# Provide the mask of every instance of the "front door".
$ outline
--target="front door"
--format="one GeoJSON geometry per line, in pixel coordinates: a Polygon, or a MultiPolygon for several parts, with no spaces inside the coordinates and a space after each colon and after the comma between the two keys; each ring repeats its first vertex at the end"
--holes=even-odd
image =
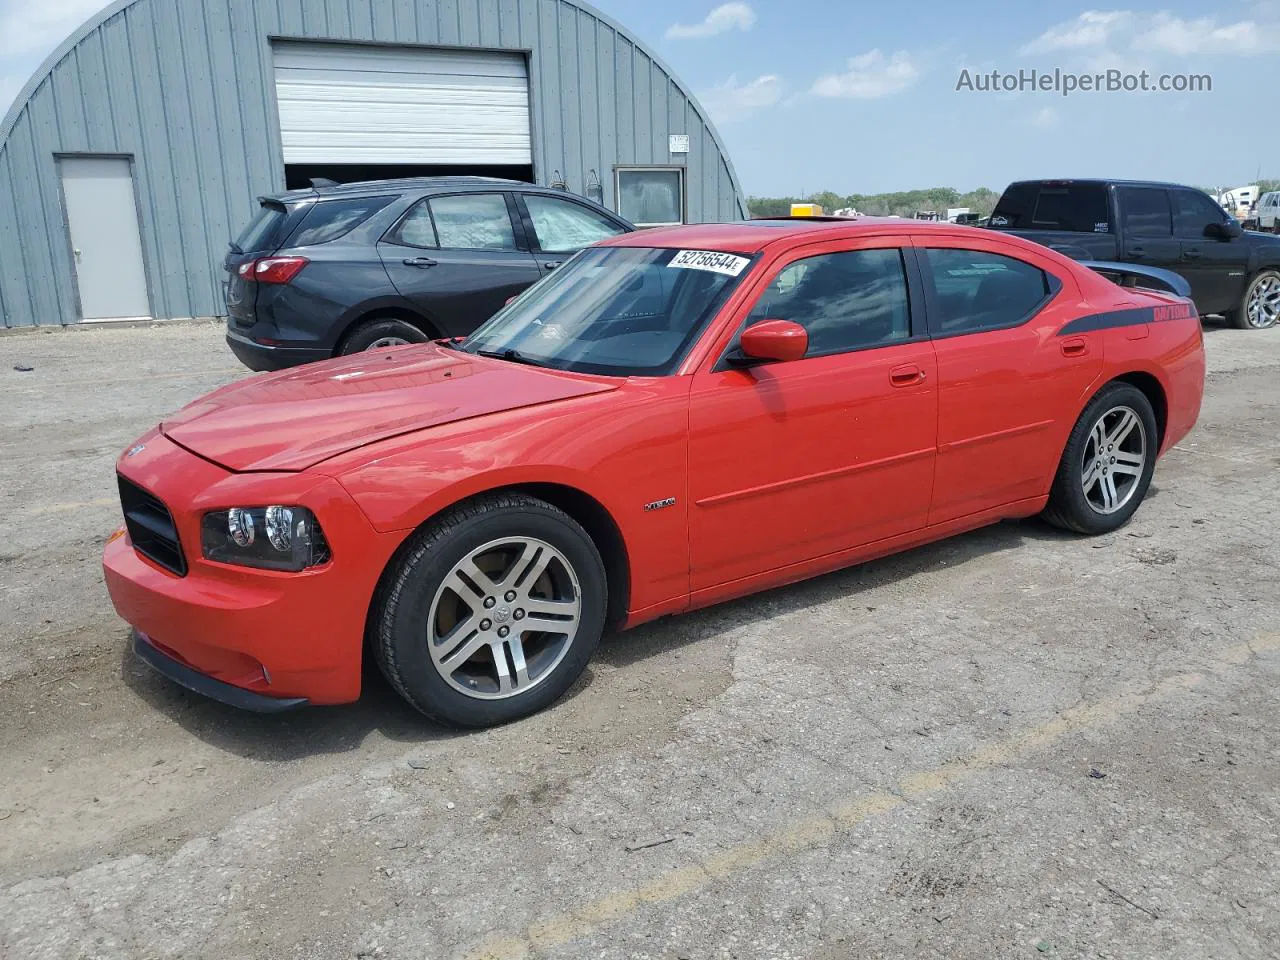
{"type": "Polygon", "coordinates": [[[1225,214],[1208,196],[1198,191],[1185,188],[1172,189],[1175,211],[1175,231],[1181,247],[1181,261],[1178,270],[1192,286],[1192,296],[1201,314],[1220,312],[1238,307],[1242,299],[1248,275],[1249,243],[1244,237],[1231,240],[1209,235],[1213,224],[1224,225],[1228,222],[1225,214]]]}
{"type": "Polygon", "coordinates": [[[379,253],[394,287],[445,336],[467,335],[501,308],[505,302],[539,280],[539,268],[532,255],[518,239],[524,231],[517,232],[507,196],[503,193],[477,193],[473,194],[448,194],[424,199],[414,206],[379,245],[379,253]]]}
{"type": "Polygon", "coordinates": [[[59,161],[81,316],[85,320],[151,318],[146,281],[131,164],[126,158],[67,158],[59,161]]]}
{"type": "Polygon", "coordinates": [[[925,336],[919,296],[910,292],[900,238],[822,243],[793,251],[771,269],[738,329],[767,318],[801,323],[809,333],[809,354],[797,361],[736,368],[719,359],[711,369],[696,374],[690,397],[690,519],[691,587],[694,592],[916,530],[925,525],[932,486],[937,416],[936,370],[931,346],[925,336]]]}
{"type": "Polygon", "coordinates": [[[990,244],[976,250],[972,241],[949,238],[918,242],[920,265],[929,299],[929,322],[938,364],[939,411],[937,464],[930,524],[943,523],[1046,495],[1071,424],[1063,420],[1063,412],[1079,410],[1103,366],[1102,335],[1094,331],[1060,338],[1056,333],[1078,313],[1079,293],[1069,274],[1055,275],[1053,261],[1022,249],[990,244]]]}

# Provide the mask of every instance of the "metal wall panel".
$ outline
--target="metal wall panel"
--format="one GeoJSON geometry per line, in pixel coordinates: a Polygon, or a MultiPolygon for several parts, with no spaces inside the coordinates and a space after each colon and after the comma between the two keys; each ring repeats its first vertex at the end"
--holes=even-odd
{"type": "Polygon", "coordinates": [[[30,81],[0,125],[0,322],[7,326],[77,322],[78,314],[68,234],[57,172],[57,158],[65,154],[132,157],[141,217],[143,252],[154,313],[160,317],[208,316],[223,313],[220,264],[227,242],[252,214],[255,196],[284,189],[284,162],[272,60],[272,39],[456,46],[528,52],[529,114],[535,175],[544,184],[558,171],[572,193],[584,194],[593,178],[602,185],[606,205],[613,207],[615,165],[686,163],[689,217],[696,222],[744,217],[745,199],[713,127],[696,101],[644,45],[607,17],[575,0],[117,0],[60,46],[30,81]],[[690,155],[669,155],[669,134],[689,134],[690,155]]]}

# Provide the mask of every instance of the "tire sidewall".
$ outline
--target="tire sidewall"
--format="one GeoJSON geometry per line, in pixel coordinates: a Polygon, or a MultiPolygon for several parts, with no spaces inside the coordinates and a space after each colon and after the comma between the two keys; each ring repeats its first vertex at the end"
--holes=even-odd
{"type": "Polygon", "coordinates": [[[342,342],[338,350],[338,355],[350,355],[366,351],[372,343],[384,337],[395,336],[405,339],[411,343],[426,343],[430,338],[426,333],[406,321],[393,318],[384,318],[364,323],[354,329],[342,342]]]}
{"type": "Polygon", "coordinates": [[[500,507],[458,524],[423,550],[410,551],[395,579],[379,623],[383,642],[394,644],[396,667],[403,693],[424,713],[457,726],[476,727],[503,723],[534,713],[559,699],[582,673],[598,645],[606,617],[607,586],[603,564],[591,539],[569,517],[531,507],[500,507]],[[432,603],[439,586],[460,559],[486,543],[509,536],[525,536],[543,540],[558,548],[573,566],[581,592],[581,620],[569,650],[551,674],[526,693],[500,700],[484,700],[467,696],[451,687],[436,669],[430,654],[427,628],[432,603]]]}
{"type": "Polygon", "coordinates": [[[1153,475],[1160,441],[1158,425],[1149,400],[1139,389],[1126,384],[1113,384],[1102,391],[1086,406],[1071,433],[1060,465],[1056,492],[1059,506],[1065,509],[1073,523],[1083,532],[1090,534],[1108,533],[1121,527],[1129,521],[1145,498],[1153,475]],[[1147,440],[1147,455],[1137,489],[1123,508],[1111,514],[1099,514],[1089,502],[1080,483],[1080,472],[1085,448],[1094,424],[1108,409],[1122,405],[1127,406],[1139,415],[1147,440]]]}

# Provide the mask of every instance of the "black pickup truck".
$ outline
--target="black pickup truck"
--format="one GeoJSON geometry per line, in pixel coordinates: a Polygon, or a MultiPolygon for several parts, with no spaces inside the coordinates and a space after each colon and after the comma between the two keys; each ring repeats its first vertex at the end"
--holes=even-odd
{"type": "Polygon", "coordinates": [[[1201,314],[1223,314],[1234,326],[1258,330],[1280,324],[1280,237],[1245,230],[1202,191],[1182,185],[1150,182],[1097,180],[1034,180],[1013,183],[1006,189],[990,217],[990,228],[1023,236],[1079,260],[1124,262],[1167,269],[1181,274],[1190,284],[1192,296],[1201,314]]]}

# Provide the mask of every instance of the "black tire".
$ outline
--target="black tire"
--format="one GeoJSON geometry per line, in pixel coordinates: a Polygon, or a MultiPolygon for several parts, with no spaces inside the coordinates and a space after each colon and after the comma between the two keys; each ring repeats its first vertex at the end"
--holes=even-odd
{"type": "Polygon", "coordinates": [[[1249,322],[1247,309],[1250,297],[1259,284],[1269,280],[1274,281],[1280,281],[1280,271],[1273,269],[1263,269],[1252,276],[1249,281],[1237,306],[1223,314],[1227,321],[1236,328],[1249,330],[1268,329],[1276,325],[1274,323],[1267,326],[1255,326],[1249,322]]]}
{"type": "Polygon", "coordinates": [[[1070,434],[1051,489],[1049,502],[1042,516],[1049,523],[1080,534],[1097,535],[1112,532],[1128,522],[1146,495],[1154,469],[1159,443],[1158,425],[1151,405],[1145,394],[1132,385],[1114,382],[1104,387],[1085,408],[1070,434]],[[1145,450],[1145,459],[1131,494],[1122,506],[1113,513],[1101,512],[1086,495],[1082,482],[1085,459],[1094,427],[1104,415],[1118,408],[1127,408],[1136,414],[1141,424],[1145,450]]]}
{"type": "Polygon", "coordinates": [[[370,620],[370,641],[381,672],[406,701],[428,717],[447,726],[473,728],[502,724],[536,712],[558,700],[580,676],[598,645],[605,624],[607,605],[607,581],[602,559],[590,536],[568,514],[541,500],[518,494],[493,494],[464,502],[424,526],[407,541],[389,566],[375,597],[370,620]],[[438,670],[431,656],[429,626],[433,600],[456,564],[483,545],[505,537],[533,537],[551,545],[569,561],[579,586],[581,611],[577,630],[561,659],[527,690],[499,699],[478,699],[454,688],[438,670]]]}
{"type": "Polygon", "coordinates": [[[340,356],[349,355],[392,344],[381,343],[381,341],[398,340],[407,343],[426,343],[430,338],[427,333],[406,321],[395,318],[380,318],[363,322],[350,331],[339,345],[334,355],[340,356]]]}

